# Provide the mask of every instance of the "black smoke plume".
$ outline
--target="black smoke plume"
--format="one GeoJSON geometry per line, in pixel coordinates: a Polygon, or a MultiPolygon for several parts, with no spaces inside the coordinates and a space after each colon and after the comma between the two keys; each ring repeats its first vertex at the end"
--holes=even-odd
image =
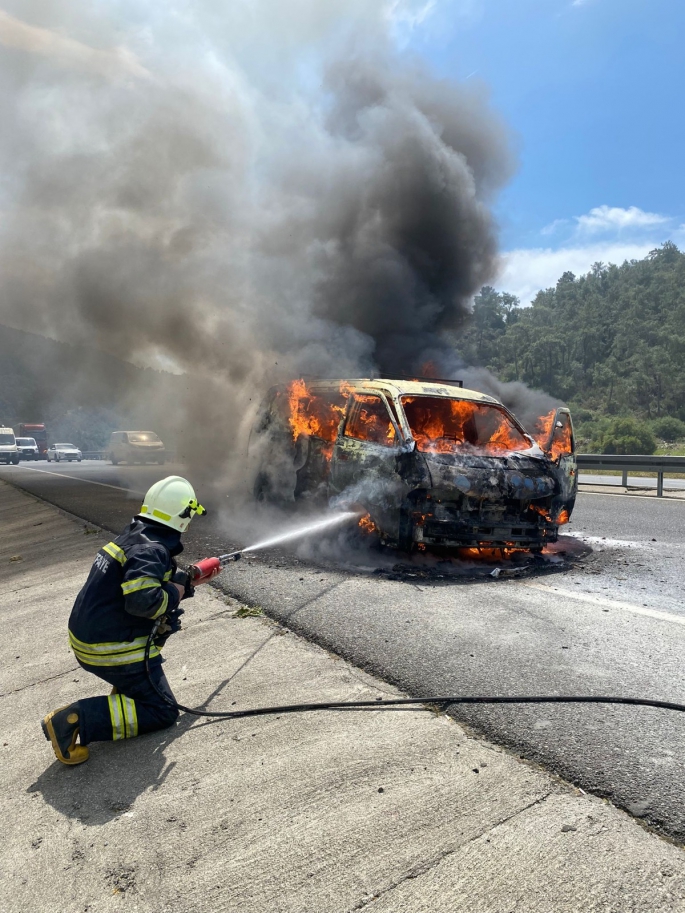
{"type": "MultiPolygon", "coordinates": [[[[59,4],[22,3],[0,15],[0,93],[3,226],[0,230],[0,323],[84,345],[135,363],[186,374],[185,382],[149,399],[151,426],[156,410],[176,414],[178,434],[199,435],[221,460],[236,451],[237,431],[249,425],[251,411],[268,384],[304,373],[343,376],[418,370],[427,353],[445,370],[459,369],[450,341],[468,315],[471,296],[497,272],[497,243],[490,203],[513,169],[506,130],[491,109],[483,86],[440,80],[394,47],[387,19],[398,4],[304,0],[290,4],[169,4],[147,12],[113,1],[96,6],[67,0],[59,4]]],[[[139,411],[150,391],[145,387],[127,391],[139,411]]],[[[91,386],[92,366],[79,374],[84,390],[91,386]]],[[[480,386],[497,383],[481,373],[480,386]]]]}

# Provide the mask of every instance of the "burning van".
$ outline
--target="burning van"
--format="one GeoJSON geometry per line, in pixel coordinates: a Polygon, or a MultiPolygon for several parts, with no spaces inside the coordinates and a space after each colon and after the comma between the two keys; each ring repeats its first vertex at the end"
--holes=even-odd
{"type": "Polygon", "coordinates": [[[296,381],[270,389],[251,435],[250,449],[258,464],[254,489],[257,499],[353,504],[366,513],[361,525],[376,530],[382,542],[405,550],[428,545],[452,548],[540,549],[557,539],[559,526],[569,521],[578,488],[572,424],[569,410],[560,408],[541,418],[531,435],[497,399],[462,387],[459,382],[386,379],[296,381]]]}

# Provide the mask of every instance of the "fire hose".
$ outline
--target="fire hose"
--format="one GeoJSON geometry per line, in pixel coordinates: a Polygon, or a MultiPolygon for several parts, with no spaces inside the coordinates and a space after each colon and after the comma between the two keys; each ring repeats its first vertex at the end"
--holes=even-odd
{"type": "MultiPolygon", "coordinates": [[[[362,711],[372,709],[417,705],[416,710],[430,710],[438,706],[444,713],[450,705],[497,704],[540,704],[545,703],[574,704],[600,704],[641,706],[681,712],[685,712],[685,704],[654,699],[613,696],[578,695],[516,696],[501,695],[489,696],[437,696],[383,699],[305,703],[277,706],[251,708],[233,711],[211,711],[187,707],[175,701],[159,689],[152,678],[150,670],[150,650],[162,619],[158,619],[152,629],[145,645],[144,661],[147,677],[153,689],[164,702],[178,710],[196,716],[231,719],[260,716],[319,711],[362,711]]],[[[239,560],[246,549],[223,555],[204,559],[189,568],[188,573],[194,587],[208,582],[218,575],[228,563],[239,560]]]]}

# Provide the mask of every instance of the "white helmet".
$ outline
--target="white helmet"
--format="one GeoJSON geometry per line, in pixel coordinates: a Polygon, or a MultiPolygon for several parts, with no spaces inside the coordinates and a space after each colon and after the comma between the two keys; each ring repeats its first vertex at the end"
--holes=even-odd
{"type": "Polygon", "coordinates": [[[170,476],[155,483],[146,494],[139,515],[156,521],[181,532],[186,530],[192,518],[195,514],[201,515],[206,513],[205,508],[198,504],[193,487],[187,480],[177,476],[170,476]]]}

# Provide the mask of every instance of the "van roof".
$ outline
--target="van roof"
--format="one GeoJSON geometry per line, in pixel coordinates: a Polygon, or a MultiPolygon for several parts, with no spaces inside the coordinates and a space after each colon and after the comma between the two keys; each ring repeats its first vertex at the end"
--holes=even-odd
{"type": "Polygon", "coordinates": [[[15,435],[14,434],[14,430],[10,427],[1,427],[0,425],[0,433],[9,434],[15,435]]]}
{"type": "Polygon", "coordinates": [[[500,401],[488,395],[452,384],[438,381],[422,380],[412,380],[381,378],[357,378],[353,379],[328,379],[324,380],[304,379],[308,389],[332,391],[339,390],[343,384],[361,392],[381,392],[392,397],[399,396],[433,396],[490,403],[501,405],[500,401]]]}

